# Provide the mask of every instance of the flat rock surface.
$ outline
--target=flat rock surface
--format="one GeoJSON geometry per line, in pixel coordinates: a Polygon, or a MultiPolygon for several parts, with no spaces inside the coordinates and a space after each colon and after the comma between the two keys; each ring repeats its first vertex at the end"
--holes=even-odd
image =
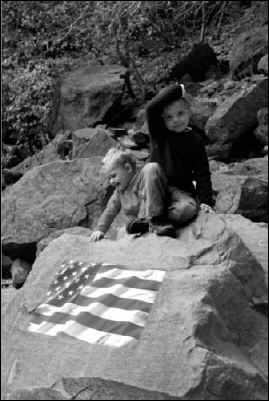
{"type": "Polygon", "coordinates": [[[201,212],[194,223],[178,231],[178,238],[158,237],[151,233],[139,238],[126,235],[117,241],[105,240],[92,244],[87,237],[65,234],[51,242],[39,255],[23,288],[17,291],[17,296],[4,306],[2,326],[2,399],[161,399],[198,400],[249,399],[263,400],[267,399],[266,361],[264,357],[266,352],[265,342],[267,329],[267,319],[249,307],[251,299],[264,293],[264,273],[261,266],[235,232],[229,229],[224,220],[216,215],[207,215],[201,212]],[[27,331],[32,310],[39,304],[63,261],[71,259],[87,262],[120,264],[131,270],[153,269],[166,271],[165,277],[140,338],[120,347],[89,343],[73,338],[59,336],[53,337],[27,331]]]}
{"type": "Polygon", "coordinates": [[[267,287],[268,289],[268,223],[255,223],[244,217],[240,215],[236,214],[228,214],[226,215],[222,215],[222,217],[227,223],[240,237],[255,257],[261,264],[263,268],[265,273],[265,278],[267,287]]]}

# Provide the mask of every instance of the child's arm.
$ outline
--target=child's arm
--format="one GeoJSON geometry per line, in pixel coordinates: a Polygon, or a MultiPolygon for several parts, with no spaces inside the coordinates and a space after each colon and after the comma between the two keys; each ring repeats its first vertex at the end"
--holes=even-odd
{"type": "Polygon", "coordinates": [[[104,238],[105,234],[109,228],[115,218],[119,212],[121,208],[121,203],[119,194],[116,188],[114,192],[112,195],[109,200],[107,205],[98,222],[97,226],[90,236],[90,241],[98,241],[102,238],[104,238]]]}
{"type": "Polygon", "coordinates": [[[163,130],[163,121],[161,115],[162,115],[158,97],[155,96],[148,104],[146,110],[146,120],[148,128],[148,132],[150,140],[150,155],[149,162],[158,162],[159,156],[159,152],[158,148],[160,147],[161,134],[163,130]]]}

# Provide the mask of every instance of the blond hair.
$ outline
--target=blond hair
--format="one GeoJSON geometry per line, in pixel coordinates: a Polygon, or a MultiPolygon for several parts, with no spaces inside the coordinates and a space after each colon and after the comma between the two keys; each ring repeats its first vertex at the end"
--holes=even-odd
{"type": "Polygon", "coordinates": [[[123,166],[127,163],[129,163],[133,169],[134,170],[136,170],[136,160],[132,152],[120,146],[110,148],[102,160],[102,169],[105,171],[109,170],[112,166],[123,166]]]}

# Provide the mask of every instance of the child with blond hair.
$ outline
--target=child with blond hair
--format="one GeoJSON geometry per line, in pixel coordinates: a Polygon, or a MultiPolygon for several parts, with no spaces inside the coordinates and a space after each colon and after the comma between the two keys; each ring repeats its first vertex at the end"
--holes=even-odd
{"type": "Polygon", "coordinates": [[[168,219],[163,217],[168,206],[168,199],[169,191],[167,185],[166,179],[160,167],[157,163],[148,163],[139,171],[137,171],[136,159],[130,151],[117,147],[109,150],[103,159],[103,169],[110,183],[115,189],[90,238],[91,241],[98,241],[105,236],[113,221],[122,208],[129,221],[125,229],[130,234],[142,234],[148,231],[154,232],[159,235],[175,236],[175,231],[173,226],[168,219]]]}

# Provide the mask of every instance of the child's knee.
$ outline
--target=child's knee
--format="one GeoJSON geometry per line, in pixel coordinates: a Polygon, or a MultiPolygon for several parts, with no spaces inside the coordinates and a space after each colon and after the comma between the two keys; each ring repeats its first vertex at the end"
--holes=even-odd
{"type": "Polygon", "coordinates": [[[198,212],[198,208],[197,204],[195,200],[189,200],[191,201],[180,202],[173,204],[174,205],[169,208],[169,218],[178,223],[184,223],[192,219],[196,216],[198,212]]]}
{"type": "Polygon", "coordinates": [[[158,163],[154,162],[149,162],[151,163],[148,163],[143,167],[141,171],[145,174],[150,174],[155,173],[159,174],[161,170],[160,165],[158,163]]]}
{"type": "Polygon", "coordinates": [[[154,162],[151,162],[147,164],[142,168],[141,172],[144,178],[144,179],[152,181],[156,179],[163,178],[164,176],[161,168],[159,164],[154,162]]]}

